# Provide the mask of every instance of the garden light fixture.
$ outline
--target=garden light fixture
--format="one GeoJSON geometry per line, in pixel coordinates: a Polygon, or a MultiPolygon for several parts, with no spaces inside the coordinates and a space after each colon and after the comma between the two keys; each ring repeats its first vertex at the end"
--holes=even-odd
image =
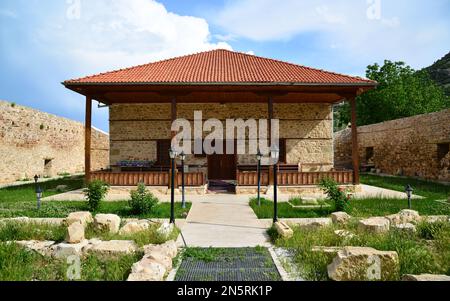
{"type": "Polygon", "coordinates": [[[260,192],[261,188],[261,161],[263,157],[259,149],[258,152],[256,156],[257,158],[258,163],[257,166],[257,186],[258,186],[257,190],[257,194],[258,206],[261,206],[260,192]]]}
{"type": "Polygon", "coordinates": [[[186,156],[183,150],[180,155],[180,157],[182,165],[182,201],[182,207],[183,209],[186,208],[185,195],[185,162],[186,156]]]}
{"type": "Polygon", "coordinates": [[[277,204],[278,202],[277,197],[278,199],[277,192],[278,188],[277,187],[277,181],[278,163],[279,157],[280,151],[279,153],[279,149],[276,145],[271,148],[271,157],[274,163],[273,166],[274,186],[274,212],[273,221],[274,223],[278,222],[278,211],[277,204]]]}
{"type": "Polygon", "coordinates": [[[412,205],[411,201],[412,197],[413,189],[411,186],[411,185],[408,184],[405,189],[406,195],[407,193],[408,203],[408,208],[411,209],[412,209],[412,205]]]}

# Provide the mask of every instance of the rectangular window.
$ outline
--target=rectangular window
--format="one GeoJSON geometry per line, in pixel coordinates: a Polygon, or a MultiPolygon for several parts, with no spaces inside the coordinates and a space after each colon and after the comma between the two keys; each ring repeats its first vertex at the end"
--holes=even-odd
{"type": "Polygon", "coordinates": [[[158,140],[157,143],[157,165],[164,166],[170,166],[170,161],[169,150],[171,147],[171,140],[158,140]]]}
{"type": "Polygon", "coordinates": [[[437,153],[438,160],[439,162],[446,157],[450,150],[450,143],[440,143],[442,144],[438,144],[438,148],[437,153]]]}
{"type": "Polygon", "coordinates": [[[366,150],[366,163],[371,163],[373,162],[374,152],[374,148],[372,147],[367,147],[366,150]]]}

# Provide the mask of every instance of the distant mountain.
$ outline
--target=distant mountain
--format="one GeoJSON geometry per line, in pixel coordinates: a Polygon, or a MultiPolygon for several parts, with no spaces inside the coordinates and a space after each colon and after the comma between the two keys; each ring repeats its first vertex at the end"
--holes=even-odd
{"type": "Polygon", "coordinates": [[[450,51],[449,53],[429,67],[424,69],[429,72],[429,73],[432,79],[438,83],[438,85],[442,86],[445,90],[446,94],[450,96],[450,51]]]}

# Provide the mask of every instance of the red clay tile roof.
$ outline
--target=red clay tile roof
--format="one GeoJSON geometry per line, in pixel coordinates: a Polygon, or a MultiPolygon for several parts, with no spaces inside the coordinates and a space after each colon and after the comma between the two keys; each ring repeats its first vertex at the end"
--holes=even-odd
{"type": "Polygon", "coordinates": [[[349,76],[280,61],[237,52],[220,49],[170,59],[138,66],[67,81],[63,82],[65,85],[78,84],[164,84],[284,84],[310,84],[333,85],[375,85],[376,82],[358,77],[349,76]]]}

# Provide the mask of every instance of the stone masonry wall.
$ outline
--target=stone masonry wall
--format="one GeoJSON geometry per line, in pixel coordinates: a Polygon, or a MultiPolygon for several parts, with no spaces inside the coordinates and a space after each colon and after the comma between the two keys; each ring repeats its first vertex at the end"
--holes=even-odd
{"type": "MultiPolygon", "coordinates": [[[[286,139],[288,165],[305,163],[322,165],[322,170],[330,170],[333,166],[332,107],[327,104],[274,104],[274,118],[280,119],[280,137],[286,139]]],[[[118,161],[130,159],[143,160],[157,160],[157,139],[170,139],[171,115],[171,104],[136,104],[124,105],[111,105],[110,112],[111,165],[116,165],[118,161]]],[[[252,118],[257,119],[266,119],[268,115],[268,104],[177,104],[177,117],[190,120],[193,129],[194,110],[200,110],[203,114],[203,120],[214,118],[221,120],[241,118],[245,120],[252,118]]],[[[196,169],[205,171],[207,163],[207,158],[187,156],[187,164],[196,169]]],[[[243,155],[238,157],[239,164],[253,164],[257,162],[254,156],[243,155]]]]}
{"type": "MultiPolygon", "coordinates": [[[[31,178],[36,174],[43,176],[55,176],[62,173],[73,173],[84,172],[84,124],[29,108],[1,101],[0,102],[0,183],[9,183],[20,179],[31,178]]],[[[94,129],[92,133],[92,170],[98,170],[109,167],[109,135],[94,129]]]]}
{"type": "MultiPolygon", "coordinates": [[[[438,145],[445,149],[445,144],[450,144],[450,109],[439,112],[411,117],[367,126],[358,127],[359,153],[362,165],[367,163],[367,154],[368,148],[373,148],[373,156],[372,160],[375,168],[384,173],[396,175],[412,176],[435,180],[450,181],[450,153],[438,160],[438,145]]],[[[351,133],[350,128],[335,134],[335,167],[351,167],[351,133]]]]}

